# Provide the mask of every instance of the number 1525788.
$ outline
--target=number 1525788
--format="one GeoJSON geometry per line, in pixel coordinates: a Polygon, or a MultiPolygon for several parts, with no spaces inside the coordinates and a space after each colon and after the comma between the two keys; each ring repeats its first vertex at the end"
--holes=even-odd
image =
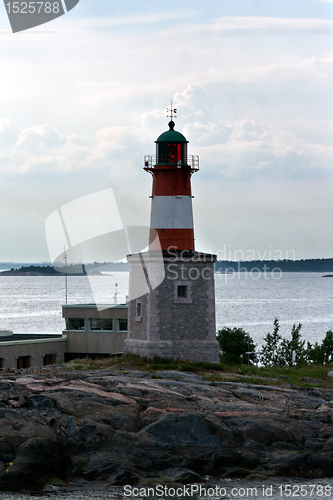
{"type": "Polygon", "coordinates": [[[14,1],[6,3],[6,6],[8,14],[58,14],[60,11],[60,6],[59,2],[54,2],[32,1],[27,2],[23,1],[14,1]]]}
{"type": "Polygon", "coordinates": [[[286,484],[278,486],[279,493],[281,497],[329,497],[333,492],[333,487],[329,485],[308,484],[302,485],[297,485],[286,484]]]}

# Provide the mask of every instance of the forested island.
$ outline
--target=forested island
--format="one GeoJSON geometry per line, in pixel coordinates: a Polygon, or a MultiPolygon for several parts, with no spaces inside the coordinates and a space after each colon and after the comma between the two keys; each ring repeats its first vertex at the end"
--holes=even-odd
{"type": "MultiPolygon", "coordinates": [[[[333,258],[328,259],[313,259],[291,260],[268,260],[236,261],[220,260],[215,263],[215,272],[220,273],[249,272],[270,272],[276,270],[280,272],[310,272],[333,273],[333,258]]],[[[59,267],[55,268],[50,265],[36,265],[32,264],[26,265],[22,264],[19,268],[13,263],[10,263],[11,266],[9,270],[0,271],[1,276],[55,276],[76,275],[80,276],[87,274],[101,275],[102,273],[117,272],[125,272],[130,270],[127,262],[121,262],[101,263],[96,262],[83,265],[83,273],[81,264],[69,266],[66,273],[64,268],[59,267]]],[[[0,269],[5,267],[5,263],[0,263],[0,269]]]]}
{"type": "Polygon", "coordinates": [[[62,266],[57,267],[46,264],[44,265],[22,265],[19,267],[12,263],[11,264],[11,268],[1,271],[4,267],[6,263],[0,263],[0,275],[3,276],[70,276],[99,275],[104,273],[108,274],[113,271],[128,271],[129,269],[127,263],[101,263],[95,262],[87,265],[81,264],[71,265],[66,267],[62,266]]]}
{"type": "Polygon", "coordinates": [[[260,271],[261,272],[277,270],[284,272],[313,272],[328,273],[333,272],[333,258],[321,259],[283,260],[264,260],[242,261],[235,262],[235,261],[220,260],[215,263],[215,272],[224,273],[260,271]]]}
{"type": "MultiPolygon", "coordinates": [[[[32,266],[23,266],[18,269],[13,268],[9,270],[3,271],[1,272],[1,276],[65,276],[66,274],[59,271],[50,266],[36,266],[30,265],[32,266]]],[[[85,270],[80,272],[79,271],[79,266],[76,266],[78,269],[73,270],[73,272],[70,272],[70,275],[79,276],[86,275],[87,273],[85,270]]]]}

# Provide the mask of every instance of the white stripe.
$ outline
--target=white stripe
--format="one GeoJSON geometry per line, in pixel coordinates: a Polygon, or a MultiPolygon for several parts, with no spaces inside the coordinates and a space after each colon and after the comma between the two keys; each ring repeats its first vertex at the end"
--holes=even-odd
{"type": "Polygon", "coordinates": [[[155,196],[152,198],[151,211],[151,222],[150,227],[157,229],[193,229],[192,197],[188,196],[155,196]]]}

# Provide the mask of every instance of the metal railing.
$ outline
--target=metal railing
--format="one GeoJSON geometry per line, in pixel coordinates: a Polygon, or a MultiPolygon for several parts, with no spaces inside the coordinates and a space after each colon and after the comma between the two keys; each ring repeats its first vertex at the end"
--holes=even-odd
{"type": "Polygon", "coordinates": [[[180,168],[183,166],[187,166],[191,168],[191,172],[195,172],[199,170],[199,155],[188,155],[186,163],[181,161],[181,160],[171,163],[168,157],[159,156],[158,158],[155,156],[149,155],[144,157],[144,170],[152,170],[156,166],[163,166],[165,165],[176,166],[180,168]]]}

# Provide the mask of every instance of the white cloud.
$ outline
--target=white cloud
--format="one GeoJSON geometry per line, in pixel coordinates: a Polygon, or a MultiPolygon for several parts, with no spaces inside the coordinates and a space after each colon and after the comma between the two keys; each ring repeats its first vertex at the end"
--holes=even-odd
{"type": "Polygon", "coordinates": [[[0,120],[0,147],[4,147],[9,145],[13,145],[17,141],[19,133],[19,129],[16,125],[11,119],[7,118],[7,119],[0,120]]]}
{"type": "Polygon", "coordinates": [[[189,122],[193,120],[193,118],[198,119],[205,121],[205,116],[212,116],[214,107],[213,103],[207,96],[203,89],[195,85],[189,85],[183,92],[179,92],[175,94],[175,102],[177,106],[179,114],[189,122]]]}
{"type": "Polygon", "coordinates": [[[198,151],[201,156],[205,156],[206,160],[211,166],[212,171],[220,174],[223,178],[245,180],[256,178],[263,178],[278,179],[330,177],[333,175],[333,147],[310,143],[297,138],[294,133],[272,127],[268,129],[261,128],[252,120],[245,119],[234,124],[229,139],[225,144],[218,144],[204,148],[200,147],[198,151]]]}
{"type": "MultiPolygon", "coordinates": [[[[3,77],[0,83],[0,99],[3,112],[26,128],[37,123],[51,123],[60,130],[64,125],[67,133],[84,135],[108,126],[116,118],[123,125],[136,125],[144,110],[161,108],[161,104],[167,106],[171,96],[175,95],[180,112],[191,121],[195,111],[197,121],[204,122],[202,113],[210,113],[206,95],[195,94],[195,106],[190,107],[190,98],[178,90],[195,85],[207,90],[214,85],[218,90],[212,95],[210,105],[215,115],[228,116],[237,109],[237,103],[246,92],[250,95],[242,105],[242,117],[253,118],[253,111],[248,112],[255,98],[256,115],[266,116],[266,104],[273,96],[278,102],[272,121],[279,119],[281,106],[286,100],[297,100],[307,91],[306,100],[312,97],[318,99],[324,90],[329,96],[332,85],[332,55],[328,54],[330,46],[324,43],[322,34],[331,30],[332,21],[320,19],[295,19],[246,17],[231,17],[214,19],[209,24],[169,24],[166,17],[162,26],[157,23],[153,31],[142,29],[107,30],[89,31],[90,20],[75,20],[65,15],[61,23],[63,29],[51,34],[39,34],[35,36],[3,37],[0,61],[3,77]],[[266,42],[257,40],[265,32],[266,42]],[[274,38],[277,29],[280,35],[274,38]]],[[[312,113],[317,110],[311,106],[312,113]]]]}
{"type": "MultiPolygon", "coordinates": [[[[191,152],[199,154],[205,161],[204,176],[243,180],[257,177],[274,179],[331,177],[333,173],[333,147],[307,142],[298,138],[295,133],[274,127],[266,128],[258,124],[253,120],[246,119],[227,124],[208,120],[213,114],[208,105],[208,112],[203,111],[204,121],[197,120],[195,112],[196,104],[195,94],[202,96],[201,89],[192,87],[182,94],[183,100],[178,96],[175,101],[182,104],[187,113],[187,119],[192,116],[192,122],[187,123],[184,132],[190,143],[191,152]]],[[[161,110],[143,115],[142,128],[121,126],[109,127],[98,131],[92,139],[75,135],[66,137],[46,124],[17,132],[17,127],[10,122],[11,130],[15,130],[18,137],[16,143],[9,144],[0,154],[3,175],[25,174],[51,172],[59,176],[69,172],[94,172],[100,176],[110,170],[115,180],[129,182],[138,173],[143,154],[153,153],[156,130],[154,119],[163,121],[161,110]]],[[[164,124],[160,131],[166,128],[164,117],[164,124]]]]}
{"type": "Polygon", "coordinates": [[[185,126],[184,131],[185,136],[191,138],[191,148],[195,145],[206,147],[207,146],[212,146],[216,144],[225,144],[229,141],[233,126],[219,123],[211,123],[205,124],[199,121],[196,121],[185,126]]]}
{"type": "Polygon", "coordinates": [[[170,22],[174,23],[180,20],[186,19],[188,16],[188,12],[184,11],[170,12],[163,11],[165,12],[146,14],[132,14],[117,16],[109,16],[84,19],[80,18],[76,20],[71,20],[70,25],[75,27],[78,29],[86,29],[90,30],[97,28],[119,26],[139,26],[147,24],[156,24],[170,22]]]}
{"type": "MultiPolygon", "coordinates": [[[[190,142],[191,152],[200,155],[201,167],[199,173],[193,176],[193,187],[197,249],[204,251],[217,251],[226,243],[238,248],[264,250],[269,244],[282,249],[296,248],[298,258],[326,253],[329,243],[323,237],[322,228],[332,217],[333,209],[329,187],[333,183],[332,148],[300,140],[291,132],[275,128],[266,128],[252,120],[246,119],[229,124],[210,122],[207,111],[204,123],[196,119],[194,114],[184,133],[190,142]],[[300,253],[310,229],[314,236],[306,250],[311,253],[300,253]]],[[[109,186],[114,189],[124,223],[129,225],[149,223],[149,195],[151,191],[151,179],[142,169],[142,156],[153,152],[156,130],[153,117],[161,118],[157,111],[143,117],[144,127],[108,127],[100,130],[92,137],[73,135],[67,136],[45,124],[16,132],[18,138],[15,144],[8,145],[0,152],[1,176],[1,205],[11,216],[15,232],[21,240],[33,219],[42,233],[46,217],[60,205],[109,186]]],[[[41,252],[46,260],[47,254],[34,227],[34,239],[30,241],[30,252],[41,252]]],[[[182,95],[202,94],[198,89],[193,88],[182,95]]],[[[189,105],[185,98],[184,105],[189,110],[189,105]]],[[[159,133],[166,128],[165,121],[159,133]]],[[[188,102],[196,101],[193,96],[188,102]]],[[[11,122],[11,128],[17,129],[11,122]]]]}
{"type": "Polygon", "coordinates": [[[44,150],[47,148],[51,148],[60,146],[65,142],[64,138],[59,135],[59,133],[47,124],[42,125],[29,128],[22,131],[19,136],[16,145],[19,149],[23,149],[31,152],[39,150],[44,150]]]}
{"type": "MultiPolygon", "coordinates": [[[[296,18],[260,17],[256,16],[238,17],[228,17],[216,18],[213,23],[208,26],[210,30],[223,32],[242,31],[251,31],[256,36],[260,36],[266,32],[271,35],[273,34],[290,33],[294,34],[301,33],[316,33],[320,34],[331,33],[333,30],[333,20],[310,18],[296,18]]],[[[185,28],[188,32],[193,30],[200,31],[207,30],[208,25],[198,25],[185,28]]]]}
{"type": "Polygon", "coordinates": [[[111,169],[114,175],[118,178],[132,177],[136,170],[135,166],[137,151],[142,152],[146,142],[145,131],[131,127],[110,127],[98,131],[92,139],[75,134],[67,137],[46,124],[19,131],[17,127],[11,123],[12,128],[16,127],[17,133],[17,140],[0,152],[1,176],[21,174],[27,175],[46,172],[60,176],[64,176],[66,172],[73,172],[80,171],[84,173],[101,171],[105,172],[111,169]]]}

